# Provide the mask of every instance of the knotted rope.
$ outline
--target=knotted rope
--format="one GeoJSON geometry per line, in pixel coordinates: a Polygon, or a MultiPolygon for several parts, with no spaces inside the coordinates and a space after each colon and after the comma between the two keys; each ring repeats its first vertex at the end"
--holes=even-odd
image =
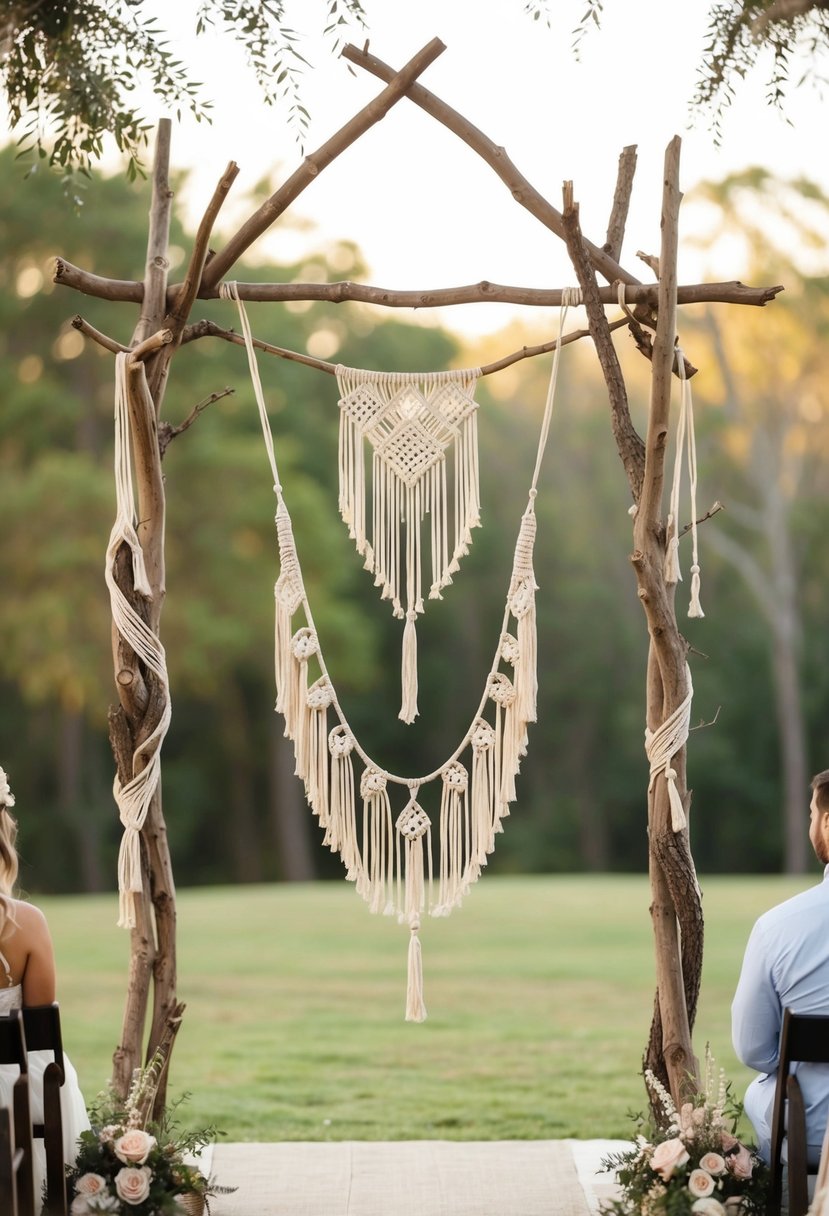
{"type": "Polygon", "coordinates": [[[677,832],[683,829],[687,822],[682,800],[676,786],[677,773],[671,765],[672,759],[686,743],[689,734],[691,706],[693,690],[690,670],[686,663],[687,695],[677,708],[656,731],[645,728],[645,748],[650,764],[649,793],[658,774],[664,771],[668,787],[672,830],[677,832]]]}
{"type": "Polygon", "coordinates": [[[140,661],[155,675],[162,687],[163,708],[158,724],[133,757],[133,777],[122,785],[116,773],[113,790],[124,831],[120,847],[118,865],[119,897],[119,927],[135,927],[135,895],[142,891],[140,836],[153,797],[159,784],[161,746],[172,718],[165,652],[160,640],[135,611],[118,586],[114,572],[118,551],[123,543],[130,549],[135,592],[148,599],[152,595],[138,534],[130,457],[130,435],[126,378],[129,356],[127,352],[116,354],[115,377],[115,456],[116,516],[107,547],[105,573],[114,625],[118,633],[131,647],[140,661]]]}

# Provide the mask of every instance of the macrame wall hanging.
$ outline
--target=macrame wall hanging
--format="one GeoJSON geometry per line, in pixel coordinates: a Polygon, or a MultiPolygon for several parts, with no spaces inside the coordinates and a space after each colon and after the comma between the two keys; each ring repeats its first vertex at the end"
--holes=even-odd
{"type": "Polygon", "coordinates": [[[416,617],[424,611],[425,516],[430,516],[428,536],[432,569],[427,598],[436,599],[450,582],[470,544],[472,529],[480,525],[479,479],[475,391],[480,369],[423,374],[389,373],[359,370],[338,365],[336,372],[340,394],[339,467],[339,509],[359,552],[381,591],[381,598],[391,600],[394,616],[404,620],[400,719],[410,724],[417,715],[417,676],[416,617]],[[367,509],[367,448],[371,451],[370,514],[367,509]],[[450,468],[446,453],[453,456],[450,468]]]}
{"type": "MultiPolygon", "coordinates": [[[[533,478],[519,528],[501,631],[479,706],[463,739],[441,767],[424,776],[408,777],[387,772],[371,758],[348,725],[322,654],[303,580],[291,522],[282,492],[249,323],[234,283],[222,284],[221,297],[236,300],[277,500],[276,523],[281,571],[276,583],[275,661],[276,709],[285,716],[285,734],[293,740],[297,775],[303,780],[307,799],[324,830],[324,844],[341,856],[347,875],[372,911],[396,917],[410,929],[406,1021],[424,1021],[420,925],[424,912],[440,918],[459,905],[485,865],[516,795],[515,778],[526,749],[528,724],[535,721],[537,692],[534,551],[536,487],[549,430],[561,348],[556,346],[533,478]],[[441,782],[437,828],[420,801],[422,788],[441,782]],[[391,796],[394,786],[406,790],[403,808],[396,815],[391,796]],[[297,629],[295,618],[302,609],[303,622],[297,629]],[[362,766],[358,782],[354,761],[362,766]]],[[[561,311],[562,328],[568,301],[561,311]]]]}

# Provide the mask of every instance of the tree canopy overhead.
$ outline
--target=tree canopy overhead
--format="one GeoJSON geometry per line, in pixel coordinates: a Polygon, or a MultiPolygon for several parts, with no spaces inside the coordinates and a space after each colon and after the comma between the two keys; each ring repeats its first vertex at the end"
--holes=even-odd
{"type": "MultiPolygon", "coordinates": [[[[178,111],[189,109],[198,120],[209,120],[211,102],[204,96],[204,85],[191,79],[187,66],[172,55],[166,33],[153,17],[147,16],[144,0],[120,0],[112,5],[93,0],[11,0],[0,18],[0,73],[13,127],[22,124],[21,148],[65,171],[86,171],[101,154],[104,134],[110,133],[128,160],[128,174],[136,175],[151,127],[135,102],[134,91],[138,74],[149,80],[154,93],[178,111]]],[[[196,21],[197,35],[213,25],[224,30],[241,44],[267,104],[281,104],[301,138],[309,117],[300,99],[300,75],[308,63],[298,47],[302,37],[288,24],[283,0],[200,0],[196,21]]],[[[317,0],[324,35],[336,51],[344,33],[364,24],[360,0],[317,0]]]]}
{"type": "MultiPolygon", "coordinates": [[[[189,66],[174,55],[165,27],[148,12],[148,0],[7,0],[0,15],[0,80],[23,151],[69,174],[87,170],[100,157],[104,135],[110,133],[126,157],[130,177],[138,173],[150,126],[136,101],[135,84],[141,78],[176,112],[189,111],[198,119],[209,121],[211,105],[205,84],[193,80],[189,66]]],[[[809,56],[804,77],[820,80],[820,58],[829,48],[829,0],[709,0],[707,37],[700,49],[697,85],[689,105],[696,116],[708,115],[717,134],[742,79],[770,52],[768,91],[771,102],[782,107],[787,87],[801,82],[790,78],[797,50],[809,56]]],[[[199,0],[193,33],[202,34],[211,27],[228,34],[241,45],[266,103],[279,106],[302,143],[310,119],[302,98],[302,73],[312,66],[306,58],[307,33],[291,28],[287,0],[199,0]]],[[[361,0],[306,0],[305,6],[333,52],[368,23],[361,0]]],[[[576,50],[590,26],[600,24],[606,0],[587,0],[574,32],[576,50]]],[[[524,12],[551,25],[562,17],[560,0],[523,0],[524,12]]]]}

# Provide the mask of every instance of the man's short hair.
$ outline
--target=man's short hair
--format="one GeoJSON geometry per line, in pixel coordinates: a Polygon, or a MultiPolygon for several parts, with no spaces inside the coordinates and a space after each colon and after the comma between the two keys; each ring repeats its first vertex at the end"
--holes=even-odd
{"type": "Polygon", "coordinates": [[[811,783],[811,789],[816,795],[816,800],[818,808],[822,811],[829,811],[829,770],[824,770],[813,777],[811,783]]]}

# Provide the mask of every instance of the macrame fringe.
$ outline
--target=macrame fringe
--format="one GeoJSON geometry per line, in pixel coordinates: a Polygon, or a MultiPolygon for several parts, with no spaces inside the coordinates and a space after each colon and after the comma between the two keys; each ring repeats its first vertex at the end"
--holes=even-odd
{"type": "Polygon", "coordinates": [[[692,390],[685,374],[685,360],[683,351],[677,346],[676,355],[681,387],[681,395],[677,429],[676,445],[669,511],[666,527],[666,551],[664,563],[664,576],[666,584],[673,585],[682,579],[679,562],[679,502],[683,459],[687,441],[687,462],[691,519],[690,528],[692,543],[691,587],[688,614],[689,618],[703,618],[704,614],[700,601],[700,570],[698,552],[698,536],[696,496],[698,477],[692,390]]]}
{"type": "MultiPolygon", "coordinates": [[[[276,522],[281,570],[275,586],[275,651],[276,705],[285,718],[285,734],[293,740],[297,772],[305,783],[306,796],[323,827],[325,844],[341,856],[348,877],[374,912],[396,913],[409,930],[406,1019],[424,1021],[422,949],[419,935],[422,915],[445,916],[458,905],[485,865],[515,795],[515,778],[526,749],[528,724],[537,718],[536,584],[533,569],[536,487],[550,423],[561,344],[557,344],[527,508],[521,521],[499,645],[479,709],[466,736],[450,760],[428,777],[409,782],[410,800],[394,822],[387,782],[404,783],[374,766],[349,730],[319,651],[287,509],[284,504],[249,325],[235,285],[224,284],[220,294],[237,302],[277,498],[276,522]],[[435,898],[431,821],[417,800],[419,785],[442,777],[438,890],[435,898]],[[353,754],[356,749],[364,767],[360,780],[361,816],[358,812],[353,754]],[[328,733],[327,709],[333,705],[340,722],[328,733]],[[458,759],[466,747],[472,750],[471,774],[458,759]],[[309,685],[309,664],[316,658],[321,677],[309,685]],[[293,619],[301,606],[307,624],[295,631],[293,619]],[[483,717],[491,700],[494,725],[483,717]],[[502,662],[512,667],[512,678],[498,669],[502,662]],[[515,635],[507,632],[510,615],[516,620],[515,635]]],[[[362,373],[338,367],[341,415],[339,449],[341,514],[384,599],[390,599],[395,617],[405,618],[401,718],[410,722],[417,713],[416,616],[424,611],[422,576],[423,548],[421,532],[426,513],[430,516],[431,598],[437,598],[452,580],[480,522],[475,387],[478,372],[409,376],[362,373]],[[366,515],[365,438],[372,447],[372,501],[370,527],[366,515]],[[445,452],[453,444],[453,500],[450,511],[445,452]]]]}
{"type": "Polygon", "coordinates": [[[381,592],[381,599],[391,600],[394,616],[406,621],[403,640],[401,720],[410,724],[417,715],[417,661],[415,617],[423,612],[423,522],[430,515],[431,598],[440,598],[471,544],[473,528],[481,525],[475,391],[479,370],[418,374],[369,372],[337,366],[340,396],[339,471],[339,508],[350,535],[381,592]],[[367,531],[364,441],[372,448],[371,529],[367,531]],[[454,496],[451,526],[447,489],[446,451],[451,447],[454,458],[454,496]]]}
{"type": "Polygon", "coordinates": [[[427,1016],[423,994],[422,955],[419,933],[421,915],[426,903],[424,871],[424,839],[427,846],[429,886],[432,884],[432,854],[430,820],[416,800],[417,786],[410,788],[410,799],[396,823],[398,843],[398,876],[400,872],[399,854],[401,837],[404,843],[405,855],[403,910],[402,917],[410,927],[407,993],[405,1020],[411,1022],[423,1022],[427,1016]]]}
{"type": "Polygon", "coordinates": [[[403,634],[401,679],[402,689],[402,704],[398,717],[407,724],[411,724],[418,715],[418,683],[416,617],[414,611],[406,614],[406,623],[403,634]]]}

